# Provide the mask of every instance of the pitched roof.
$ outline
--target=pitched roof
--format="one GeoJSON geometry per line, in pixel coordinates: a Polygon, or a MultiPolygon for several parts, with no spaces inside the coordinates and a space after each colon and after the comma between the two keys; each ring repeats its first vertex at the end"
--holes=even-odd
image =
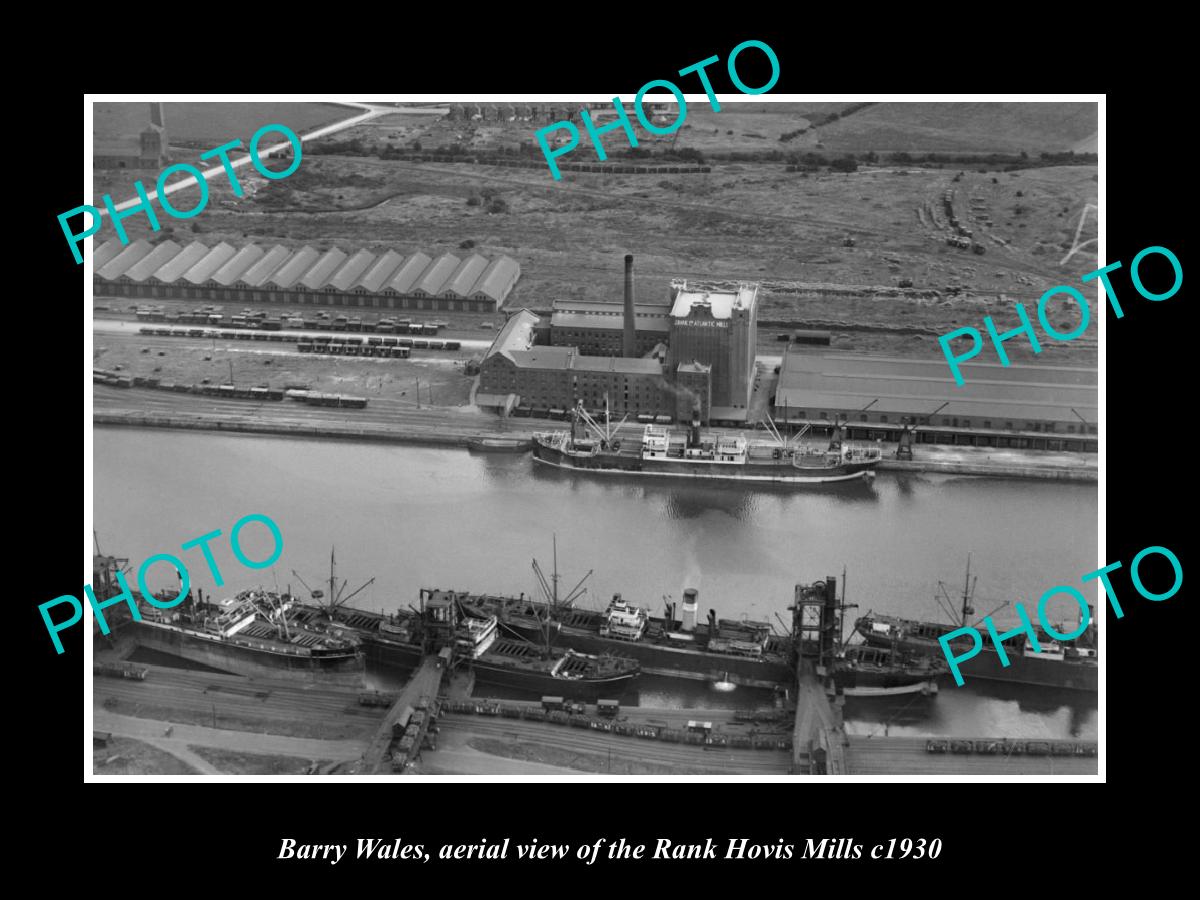
{"type": "Polygon", "coordinates": [[[488,260],[481,255],[473,254],[461,263],[447,282],[440,293],[456,297],[465,298],[469,296],[472,289],[488,265],[488,260]]]}
{"type": "Polygon", "coordinates": [[[152,251],[128,269],[123,275],[135,282],[142,282],[146,280],[181,251],[181,246],[170,239],[155,246],[152,251]]]}
{"type": "Polygon", "coordinates": [[[213,276],[213,280],[223,285],[230,285],[237,281],[241,276],[263,256],[264,250],[256,244],[251,243],[241,249],[221,267],[213,276]]]}
{"type": "Polygon", "coordinates": [[[423,275],[420,281],[413,289],[415,291],[420,290],[432,296],[436,296],[442,289],[454,271],[458,268],[460,261],[457,256],[447,253],[442,256],[429,267],[423,275]]]}
{"type": "Polygon", "coordinates": [[[183,276],[184,280],[197,285],[201,284],[213,277],[223,264],[235,255],[236,249],[224,241],[213,248],[190,269],[183,276]]]}
{"type": "Polygon", "coordinates": [[[119,277],[135,264],[150,253],[153,248],[146,240],[140,238],[127,246],[100,269],[96,274],[102,279],[111,281],[119,277]]]}
{"type": "Polygon", "coordinates": [[[238,280],[239,283],[251,287],[258,287],[279,268],[291,255],[291,250],[283,245],[275,245],[245,271],[238,280]]]}
{"type": "Polygon", "coordinates": [[[122,250],[123,246],[118,239],[114,237],[96,246],[93,252],[93,271],[96,272],[117,255],[122,250]]]}
{"type": "Polygon", "coordinates": [[[501,256],[492,262],[481,275],[479,281],[471,290],[471,294],[482,294],[501,304],[520,275],[520,268],[516,261],[507,256],[501,256]]]}
{"type": "Polygon", "coordinates": [[[209,248],[200,241],[194,241],[185,247],[168,262],[153,273],[150,280],[166,284],[172,283],[176,281],[209,252],[209,248]]]}
{"type": "Polygon", "coordinates": [[[378,257],[362,276],[356,286],[360,286],[372,293],[377,292],[385,285],[400,266],[404,259],[403,255],[393,250],[390,250],[378,257]]]}
{"type": "Polygon", "coordinates": [[[387,288],[401,294],[408,294],[431,263],[431,258],[423,253],[419,252],[409,257],[397,270],[388,283],[387,288]]]}
{"type": "Polygon", "coordinates": [[[266,280],[266,284],[271,284],[284,289],[292,287],[320,256],[319,252],[313,248],[306,245],[297,251],[266,280]]]}
{"type": "Polygon", "coordinates": [[[338,248],[334,247],[323,254],[309,269],[301,279],[301,283],[311,290],[322,288],[329,282],[332,276],[347,258],[347,254],[338,248]]]}
{"type": "Polygon", "coordinates": [[[339,291],[346,291],[356,284],[364,272],[368,270],[375,258],[374,254],[366,250],[359,250],[343,264],[329,280],[329,286],[339,291]]]}
{"type": "Polygon", "coordinates": [[[526,350],[533,346],[534,337],[533,331],[541,319],[528,309],[524,309],[511,316],[497,334],[485,354],[485,358],[497,353],[513,350],[526,350]]]}
{"type": "MultiPolygon", "coordinates": [[[[624,318],[607,315],[596,315],[572,312],[553,312],[551,318],[552,327],[561,328],[565,327],[584,328],[599,330],[622,331],[624,326],[624,318]]],[[[671,317],[664,315],[639,315],[635,314],[635,330],[668,333],[670,329],[671,317]]]]}

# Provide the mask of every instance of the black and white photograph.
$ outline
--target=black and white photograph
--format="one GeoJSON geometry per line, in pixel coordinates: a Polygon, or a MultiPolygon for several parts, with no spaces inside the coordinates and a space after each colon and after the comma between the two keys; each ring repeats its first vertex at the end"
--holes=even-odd
{"type": "MultiPolygon", "coordinates": [[[[1104,534],[1101,318],[1169,297],[1179,259],[1152,240],[1105,273],[1103,95],[807,97],[767,90],[767,51],[752,45],[711,69],[716,94],[686,74],[637,94],[316,95],[87,95],[84,132],[92,163],[83,205],[60,216],[64,255],[85,277],[91,371],[86,502],[93,563],[88,591],[42,604],[46,645],[84,634],[88,781],[434,780],[547,781],[818,780],[1104,780],[1101,628],[1118,614],[1108,599],[1104,534]]],[[[1177,557],[1146,530],[1145,557],[1121,559],[1142,598],[1168,598],[1177,557]]],[[[1122,603],[1146,605],[1123,581],[1122,603]]]]}

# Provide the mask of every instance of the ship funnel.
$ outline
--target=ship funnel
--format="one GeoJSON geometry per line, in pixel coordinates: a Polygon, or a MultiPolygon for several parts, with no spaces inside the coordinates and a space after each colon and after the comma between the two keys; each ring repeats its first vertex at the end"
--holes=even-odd
{"type": "Polygon", "coordinates": [[[695,630],[698,605],[698,591],[692,588],[684,589],[683,596],[682,618],[681,627],[684,632],[692,632],[695,630]]]}
{"type": "Polygon", "coordinates": [[[698,402],[693,402],[692,417],[689,432],[689,447],[700,447],[700,406],[698,402]]]}
{"type": "Polygon", "coordinates": [[[624,312],[623,335],[623,358],[636,358],[636,334],[634,298],[633,254],[626,254],[624,260],[624,312]]]}

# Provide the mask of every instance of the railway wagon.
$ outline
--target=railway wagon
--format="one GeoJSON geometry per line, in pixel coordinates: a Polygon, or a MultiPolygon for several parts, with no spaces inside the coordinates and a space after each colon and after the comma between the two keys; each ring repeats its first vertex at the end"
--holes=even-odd
{"type": "Polygon", "coordinates": [[[305,397],[297,398],[311,405],[345,408],[364,408],[367,404],[367,398],[336,394],[309,391],[305,397]]]}

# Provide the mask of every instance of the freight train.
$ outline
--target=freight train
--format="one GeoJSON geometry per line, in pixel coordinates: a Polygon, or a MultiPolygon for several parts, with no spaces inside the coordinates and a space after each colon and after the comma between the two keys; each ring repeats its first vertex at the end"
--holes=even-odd
{"type": "Polygon", "coordinates": [[[331,319],[328,315],[305,319],[290,313],[280,314],[277,319],[268,318],[265,312],[237,314],[228,317],[211,310],[197,309],[190,313],[173,314],[164,312],[161,307],[139,307],[134,314],[138,322],[160,322],[176,325],[191,324],[255,330],[278,331],[288,328],[324,329],[334,331],[391,333],[413,335],[436,336],[441,328],[447,326],[446,322],[413,322],[408,319],[383,318],[375,322],[365,322],[356,317],[339,316],[331,319]]]}
{"type": "Polygon", "coordinates": [[[269,341],[274,342],[297,342],[299,352],[329,353],[347,355],[407,358],[411,349],[423,349],[456,351],[461,349],[461,342],[389,337],[385,338],[334,337],[327,335],[297,334],[263,331],[245,331],[235,332],[196,328],[188,329],[156,328],[144,327],[139,329],[139,334],[148,336],[184,337],[211,339],[269,341]],[[394,352],[403,347],[404,353],[394,352]]]}

